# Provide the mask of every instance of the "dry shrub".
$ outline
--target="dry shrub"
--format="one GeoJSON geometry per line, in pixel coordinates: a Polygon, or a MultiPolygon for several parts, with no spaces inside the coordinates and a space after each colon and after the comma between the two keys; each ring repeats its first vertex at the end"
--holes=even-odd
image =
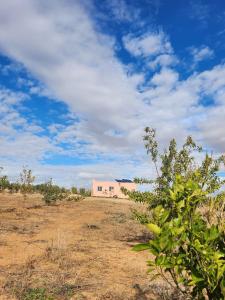
{"type": "Polygon", "coordinates": [[[5,291],[20,300],[31,299],[40,299],[38,298],[33,298],[29,295],[40,295],[44,297],[46,292],[46,298],[39,298],[44,300],[51,299],[56,299],[65,300],[69,299],[78,291],[82,289],[82,283],[76,268],[75,262],[70,258],[69,251],[67,248],[57,246],[53,243],[46,248],[43,255],[36,258],[31,258],[22,266],[16,266],[13,271],[9,272],[4,286],[5,291]]]}
{"type": "Polygon", "coordinates": [[[110,216],[106,218],[101,222],[106,223],[113,223],[118,224],[116,223],[122,224],[127,222],[129,218],[127,215],[127,214],[119,212],[111,213],[113,212],[108,212],[106,213],[110,215],[110,216]]]}
{"type": "Polygon", "coordinates": [[[84,196],[80,195],[74,195],[73,194],[69,195],[66,199],[68,201],[74,202],[78,202],[83,200],[86,198],[84,196]]]}
{"type": "Polygon", "coordinates": [[[7,277],[3,289],[9,294],[16,296],[17,299],[23,299],[24,295],[31,285],[33,281],[33,279],[35,267],[34,268],[35,260],[31,258],[27,260],[27,261],[24,265],[19,268],[17,267],[14,271],[10,272],[7,273],[7,277]]]}
{"type": "Polygon", "coordinates": [[[32,224],[21,225],[17,224],[2,224],[0,231],[5,232],[15,232],[19,234],[26,234],[31,235],[37,233],[37,229],[38,225],[32,224]]]}
{"type": "Polygon", "coordinates": [[[114,227],[113,232],[114,239],[119,241],[130,242],[143,242],[147,241],[152,238],[151,237],[152,235],[144,228],[143,230],[143,227],[136,223],[136,225],[132,220],[128,220],[125,224],[124,222],[122,228],[120,224],[116,224],[114,227]]]}
{"type": "Polygon", "coordinates": [[[184,296],[177,288],[173,288],[169,285],[164,283],[153,283],[145,287],[141,287],[137,285],[133,287],[136,289],[136,296],[138,300],[139,298],[138,294],[139,295],[143,294],[144,295],[148,298],[145,299],[165,300],[189,300],[191,299],[187,297],[187,295],[184,296]]]}
{"type": "Polygon", "coordinates": [[[120,293],[114,290],[115,291],[110,290],[108,291],[107,291],[99,297],[99,300],[122,300],[129,299],[126,297],[126,293],[120,293]]]}

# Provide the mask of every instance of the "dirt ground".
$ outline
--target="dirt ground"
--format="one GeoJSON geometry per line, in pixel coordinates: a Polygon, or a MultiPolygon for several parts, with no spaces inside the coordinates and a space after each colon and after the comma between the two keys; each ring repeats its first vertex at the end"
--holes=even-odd
{"type": "Polygon", "coordinates": [[[156,285],[151,282],[147,272],[146,260],[150,258],[149,253],[145,252],[138,253],[131,250],[132,246],[138,243],[150,238],[148,232],[132,218],[131,209],[135,204],[129,200],[109,199],[88,198],[78,202],[62,202],[56,206],[45,206],[38,195],[31,195],[25,201],[20,194],[11,195],[6,193],[0,195],[0,300],[7,300],[20,299],[24,300],[81,299],[165,299],[160,293],[161,289],[160,284],[156,285]]]}

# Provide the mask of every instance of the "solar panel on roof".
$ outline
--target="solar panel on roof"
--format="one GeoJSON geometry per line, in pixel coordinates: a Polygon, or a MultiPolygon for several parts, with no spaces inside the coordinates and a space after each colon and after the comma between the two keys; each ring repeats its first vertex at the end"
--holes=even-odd
{"type": "Polygon", "coordinates": [[[123,183],[132,183],[132,181],[128,179],[115,179],[115,181],[123,183]]]}

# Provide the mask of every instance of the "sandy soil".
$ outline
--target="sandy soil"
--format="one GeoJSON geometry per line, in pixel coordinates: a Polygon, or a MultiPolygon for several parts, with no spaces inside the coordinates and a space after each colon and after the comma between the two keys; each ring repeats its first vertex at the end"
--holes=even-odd
{"type": "Polygon", "coordinates": [[[147,274],[146,260],[150,258],[149,253],[138,253],[131,250],[132,246],[149,238],[148,234],[143,227],[131,218],[131,209],[135,204],[127,200],[90,198],[77,202],[63,202],[56,206],[44,206],[39,195],[31,195],[25,202],[21,195],[0,194],[0,287],[0,300],[23,299],[27,300],[40,299],[139,299],[165,299],[153,295],[153,291],[161,288],[153,285],[149,287],[151,283],[147,274]],[[41,288],[45,289],[54,298],[26,298],[26,292],[31,288],[41,288]]]}

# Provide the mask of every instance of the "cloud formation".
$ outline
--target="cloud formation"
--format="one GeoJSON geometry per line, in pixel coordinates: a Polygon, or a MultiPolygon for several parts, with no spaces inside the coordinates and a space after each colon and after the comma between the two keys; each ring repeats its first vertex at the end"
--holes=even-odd
{"type": "Polygon", "coordinates": [[[132,37],[131,35],[125,36],[123,40],[125,47],[132,55],[137,56],[149,57],[154,56],[161,54],[170,54],[173,52],[172,47],[169,41],[167,36],[162,32],[158,32],[160,33],[149,33],[142,36],[136,37],[132,37]]]}
{"type": "MultiPolygon", "coordinates": [[[[122,176],[131,177],[148,173],[141,140],[144,127],[149,125],[157,128],[160,140],[163,148],[171,137],[177,137],[181,142],[186,135],[191,134],[216,151],[224,151],[224,132],[223,119],[225,112],[225,67],[222,63],[210,70],[193,74],[187,78],[182,78],[174,66],[180,62],[167,34],[161,30],[127,35],[122,38],[122,45],[134,60],[127,66],[116,54],[117,40],[100,30],[92,16],[92,12],[79,1],[44,1],[24,0],[21,8],[21,0],[0,2],[0,51],[15,61],[19,62],[37,79],[43,84],[44,88],[20,80],[20,84],[29,86],[29,96],[1,88],[0,92],[1,136],[1,144],[0,155],[8,162],[13,159],[22,164],[29,155],[33,167],[47,176],[52,172],[62,180],[62,170],[67,170],[69,182],[75,180],[72,174],[76,173],[75,179],[83,183],[88,178],[118,177],[122,176]],[[21,116],[18,105],[23,106],[35,92],[65,103],[72,114],[76,114],[76,118],[70,117],[70,124],[52,124],[47,128],[50,134],[40,134],[45,128],[21,116]],[[42,163],[49,153],[87,158],[100,158],[100,162],[83,166],[52,166],[42,163]],[[136,60],[143,60],[143,67],[140,71],[133,68],[132,75],[128,70],[136,60]],[[207,98],[211,100],[206,105],[203,100],[207,98]],[[69,145],[66,149],[63,143],[69,145]]],[[[211,58],[214,53],[207,45],[200,48],[193,48],[192,53],[195,66],[202,60],[211,58]]],[[[117,18],[129,20],[131,15],[112,1],[112,10],[117,18]]]]}
{"type": "Polygon", "coordinates": [[[200,62],[208,59],[212,59],[214,56],[214,51],[210,48],[208,46],[204,46],[203,44],[203,46],[196,48],[198,47],[191,47],[190,50],[191,54],[193,57],[193,63],[192,67],[193,69],[197,67],[197,66],[200,62]]]}

